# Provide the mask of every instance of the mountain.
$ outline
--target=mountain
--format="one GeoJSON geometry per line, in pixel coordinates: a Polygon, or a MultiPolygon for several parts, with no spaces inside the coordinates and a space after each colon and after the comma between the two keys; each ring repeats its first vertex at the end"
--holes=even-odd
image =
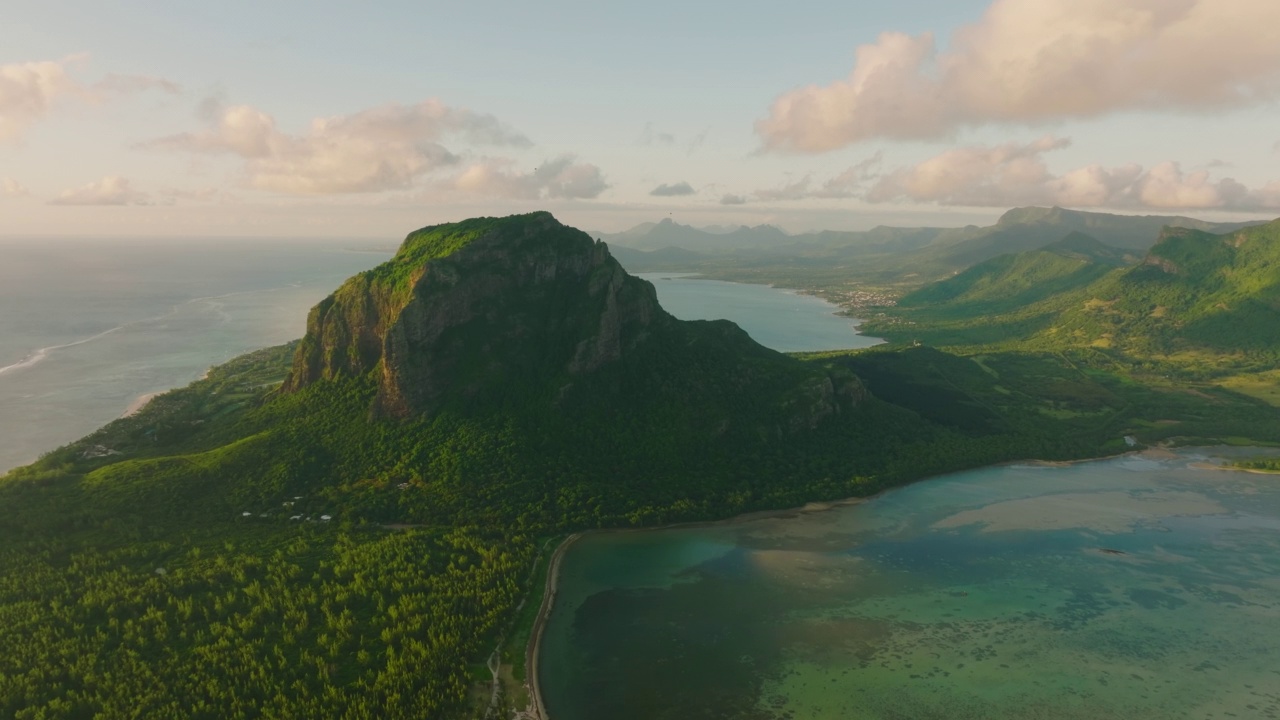
{"type": "Polygon", "coordinates": [[[777,227],[766,225],[752,227],[738,226],[731,229],[720,227],[701,229],[679,224],[670,219],[664,219],[657,223],[645,223],[623,232],[596,236],[607,242],[637,250],[658,250],[666,248],[678,248],[695,252],[756,248],[766,248],[791,242],[788,235],[777,227]]]}
{"type": "Polygon", "coordinates": [[[1059,241],[1071,233],[1086,235],[1108,246],[1131,251],[1146,252],[1164,227],[1181,227],[1219,233],[1228,232],[1257,223],[1213,223],[1180,216],[1131,216],[1069,210],[1058,207],[1028,207],[1009,210],[992,226],[974,229],[964,235],[954,234],[942,236],[929,246],[903,258],[901,265],[936,274],[962,269],[1001,255],[1038,249],[1059,241]]]}
{"type": "Polygon", "coordinates": [[[1107,277],[1084,290],[1089,299],[1065,313],[1054,332],[1095,343],[1165,353],[1196,347],[1218,352],[1259,352],[1274,355],[1280,348],[1280,219],[1267,224],[1218,234],[1188,228],[1166,228],[1139,266],[1107,277]]]}
{"type": "Polygon", "coordinates": [[[1165,227],[1139,263],[1120,267],[1117,252],[1078,236],[1071,236],[1040,250],[998,257],[904,296],[892,322],[873,325],[871,330],[946,345],[1004,345],[1022,347],[1089,347],[1114,350],[1135,358],[1149,357],[1195,359],[1197,353],[1257,356],[1254,362],[1241,357],[1229,364],[1271,363],[1280,347],[1280,224],[1280,220],[1217,234],[1191,228],[1165,227]]]}
{"type": "MultiPolygon", "coordinates": [[[[377,385],[373,414],[403,418],[432,416],[446,409],[468,413],[501,405],[520,395],[566,411],[576,403],[599,404],[624,393],[634,399],[662,397],[675,387],[708,401],[703,409],[721,407],[731,394],[746,392],[776,408],[785,403],[772,395],[791,392],[808,400],[801,416],[773,418],[791,425],[810,425],[821,415],[849,408],[858,392],[856,378],[827,376],[757,344],[731,322],[680,322],[660,308],[652,284],[628,275],[600,241],[559,223],[547,213],[498,219],[483,219],[427,228],[411,234],[393,260],[353,278],[313,309],[283,392],[296,393],[325,380],[368,379],[377,385]],[[752,380],[753,374],[770,375],[770,368],[753,365],[773,365],[779,377],[795,377],[795,387],[781,388],[752,380]],[[709,375],[695,369],[717,363],[709,375]]],[[[742,420],[724,413],[708,420],[733,425],[742,420]]]]}
{"type": "Polygon", "coordinates": [[[1088,236],[1106,245],[1139,256],[1149,248],[1164,226],[1181,227],[1216,233],[1228,232],[1258,223],[1214,223],[1181,216],[1132,216],[1070,210],[1062,208],[1027,207],[1008,210],[993,226],[949,228],[880,226],[867,231],[821,231],[755,241],[742,234],[712,235],[669,223],[646,224],[620,235],[604,236],[612,242],[644,251],[667,247],[695,251],[699,255],[680,258],[687,264],[676,268],[672,258],[644,253],[628,254],[625,265],[635,271],[699,270],[723,279],[739,279],[792,286],[796,281],[798,267],[811,275],[826,268],[841,268],[841,273],[817,281],[838,288],[852,279],[875,282],[918,284],[945,277],[997,256],[1039,249],[1076,232],[1088,236]]]}
{"type": "Polygon", "coordinates": [[[930,307],[936,311],[944,310],[957,314],[987,314],[1011,311],[1067,291],[1089,285],[1113,269],[1125,263],[1125,254],[1081,233],[1074,232],[1041,249],[999,256],[979,263],[951,277],[925,286],[903,296],[897,304],[904,308],[930,307]]]}

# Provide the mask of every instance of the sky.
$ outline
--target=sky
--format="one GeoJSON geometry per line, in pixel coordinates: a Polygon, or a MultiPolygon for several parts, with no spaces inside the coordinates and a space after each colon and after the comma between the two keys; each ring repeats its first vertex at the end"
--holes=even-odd
{"type": "Polygon", "coordinates": [[[0,235],[398,237],[417,227],[475,216],[550,210],[568,224],[610,232],[667,217],[689,224],[774,224],[791,231],[991,222],[1010,206],[1051,205],[1110,212],[1189,215],[1211,219],[1280,217],[1280,3],[1270,0],[912,0],[761,4],[656,0],[646,3],[546,2],[249,2],[4,0],[0,30],[0,235]]]}

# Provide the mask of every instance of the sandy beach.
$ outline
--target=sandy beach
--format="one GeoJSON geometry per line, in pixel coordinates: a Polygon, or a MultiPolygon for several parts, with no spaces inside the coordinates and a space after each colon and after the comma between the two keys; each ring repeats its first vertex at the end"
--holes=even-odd
{"type": "Polygon", "coordinates": [[[154,398],[166,391],[158,391],[141,395],[131,402],[125,411],[120,417],[125,418],[132,416],[140,411],[154,398]]]}
{"type": "Polygon", "coordinates": [[[566,538],[555,550],[549,563],[545,583],[545,589],[541,605],[531,633],[529,645],[526,650],[527,681],[530,694],[530,710],[528,714],[536,720],[548,720],[548,715],[542,698],[538,676],[538,661],[543,631],[554,605],[558,577],[561,561],[565,552],[584,533],[576,533],[566,538]]]}

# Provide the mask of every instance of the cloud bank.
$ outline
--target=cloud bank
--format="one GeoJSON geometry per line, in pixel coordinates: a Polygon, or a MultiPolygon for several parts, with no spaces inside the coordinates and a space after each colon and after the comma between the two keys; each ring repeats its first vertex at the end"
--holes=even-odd
{"type": "Polygon", "coordinates": [[[578,163],[573,155],[562,155],[553,159],[545,161],[531,172],[521,172],[514,169],[514,161],[502,158],[485,160],[471,165],[446,184],[445,188],[467,193],[514,199],[594,199],[609,187],[599,167],[589,163],[578,163]]]}
{"type": "Polygon", "coordinates": [[[44,61],[0,65],[0,141],[16,139],[32,124],[48,113],[55,101],[62,97],[76,95],[83,91],[81,86],[69,77],[66,71],[66,61],[44,61]]]}
{"type": "Polygon", "coordinates": [[[391,104],[343,116],[315,119],[305,133],[295,135],[280,131],[273,116],[247,105],[224,107],[214,104],[204,109],[212,120],[207,130],[170,136],[146,143],[145,147],[182,152],[231,155],[243,159],[247,185],[256,189],[303,195],[379,192],[410,187],[421,175],[460,163],[460,158],[440,143],[447,138],[483,145],[529,147],[531,142],[490,115],[449,107],[433,99],[412,106],[391,104]]]}
{"type": "Polygon", "coordinates": [[[66,190],[49,203],[53,205],[80,206],[117,206],[150,204],[148,195],[133,189],[129,180],[119,176],[108,176],[77,188],[66,190]]]}
{"type": "Polygon", "coordinates": [[[669,184],[664,183],[659,185],[650,191],[649,195],[654,196],[663,197],[687,196],[696,194],[696,190],[687,182],[682,181],[677,183],[669,184]]]}
{"type": "Polygon", "coordinates": [[[180,93],[178,85],[162,78],[109,74],[100,82],[93,84],[83,84],[69,75],[68,68],[88,58],[83,54],[59,60],[16,63],[0,65],[0,141],[17,139],[33,124],[43,118],[62,99],[76,99],[87,102],[100,102],[114,95],[125,95],[156,89],[170,93],[180,93]]]}
{"type": "Polygon", "coordinates": [[[0,179],[0,197],[6,197],[17,198],[28,197],[30,193],[22,184],[12,178],[4,177],[0,179]]]}
{"type": "Polygon", "coordinates": [[[1213,179],[1208,169],[1184,171],[1178,162],[1168,161],[1147,169],[1135,164],[1107,167],[1096,163],[1059,175],[1050,172],[1043,155],[1070,145],[1070,139],[1046,136],[1031,142],[955,148],[916,164],[883,173],[878,171],[879,154],[816,186],[809,176],[777,188],[756,191],[757,198],[773,201],[849,197],[872,203],[909,202],[955,206],[1000,207],[1036,205],[1124,209],[1195,210],[1217,209],[1260,211],[1280,208],[1280,180],[1253,190],[1231,178],[1213,179]]]}
{"type": "Polygon", "coordinates": [[[766,150],[822,152],[874,138],[927,139],[947,136],[958,128],[993,123],[1028,124],[1138,110],[1206,111],[1255,104],[1280,96],[1280,43],[1268,29],[1280,28],[1280,3],[1275,0],[995,0],[977,23],[956,30],[946,51],[938,54],[933,34],[883,33],[876,43],[859,47],[850,77],[826,86],[809,86],[783,94],[755,128],[766,150]]]}

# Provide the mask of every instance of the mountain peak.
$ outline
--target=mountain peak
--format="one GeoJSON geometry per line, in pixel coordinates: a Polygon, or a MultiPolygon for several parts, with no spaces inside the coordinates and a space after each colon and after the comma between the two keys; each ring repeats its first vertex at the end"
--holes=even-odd
{"type": "Polygon", "coordinates": [[[1074,211],[1069,211],[1057,206],[1049,207],[1030,206],[1014,208],[1007,211],[998,219],[997,224],[1002,226],[1011,225],[1059,221],[1069,214],[1074,214],[1074,211]]]}
{"type": "Polygon", "coordinates": [[[394,258],[370,271],[355,276],[311,311],[306,335],[298,348],[286,391],[297,391],[323,379],[372,375],[378,384],[377,411],[382,415],[405,416],[429,413],[445,402],[482,393],[497,394],[505,383],[528,373],[566,377],[596,369],[615,360],[646,336],[650,324],[673,321],[658,305],[652,285],[626,275],[603,244],[543,212],[503,218],[484,218],[428,227],[410,234],[394,258]]]}

